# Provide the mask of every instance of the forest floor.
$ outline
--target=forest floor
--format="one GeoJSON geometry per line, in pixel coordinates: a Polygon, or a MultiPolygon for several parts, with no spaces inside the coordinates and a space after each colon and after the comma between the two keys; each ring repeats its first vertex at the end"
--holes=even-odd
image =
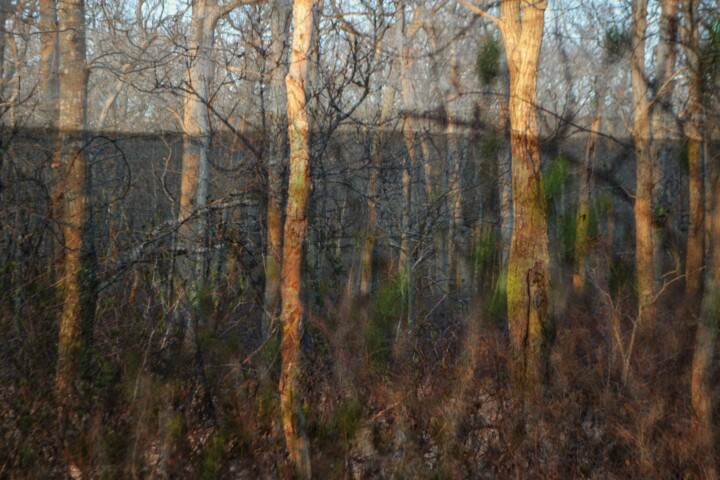
{"type": "MultiPolygon", "coordinates": [[[[428,302],[410,333],[397,325],[400,312],[397,291],[380,291],[371,304],[326,306],[308,313],[303,348],[305,353],[303,406],[316,478],[704,478],[697,429],[689,403],[689,381],[694,321],[669,299],[661,307],[655,331],[638,333],[627,379],[623,383],[622,368],[633,324],[629,316],[612,318],[613,311],[630,311],[630,304],[614,310],[597,298],[573,300],[557,319],[557,333],[551,356],[549,382],[535,398],[519,395],[509,382],[506,329],[487,314],[437,297],[428,302]]],[[[92,365],[79,411],[84,412],[67,431],[59,434],[52,391],[56,331],[49,315],[5,329],[0,392],[0,478],[66,478],[69,472],[94,478],[291,478],[280,421],[277,389],[279,348],[275,336],[264,343],[248,341],[258,322],[252,310],[200,335],[201,350],[180,360],[173,370],[163,363],[156,309],[147,305],[117,307],[105,300],[96,330],[92,365]],[[81,459],[81,465],[69,464],[67,458],[81,459]]]]}

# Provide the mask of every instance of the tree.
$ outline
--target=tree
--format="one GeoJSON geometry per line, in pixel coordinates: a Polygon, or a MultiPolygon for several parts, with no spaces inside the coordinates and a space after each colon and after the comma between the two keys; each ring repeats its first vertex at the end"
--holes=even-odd
{"type": "Polygon", "coordinates": [[[631,75],[634,114],[632,133],[635,149],[636,171],[636,187],[634,207],[635,221],[635,238],[637,290],[638,294],[638,313],[637,320],[642,327],[649,327],[648,323],[655,319],[654,253],[652,212],[653,198],[653,176],[654,164],[651,148],[650,113],[651,104],[648,95],[648,82],[645,72],[645,53],[647,22],[647,0],[632,0],[631,75]]]}
{"type": "Polygon", "coordinates": [[[655,243],[653,250],[656,283],[667,268],[668,262],[664,261],[663,252],[677,248],[671,241],[679,235],[671,233],[676,229],[677,211],[681,205],[677,202],[678,194],[679,175],[676,158],[680,154],[677,145],[676,125],[673,99],[676,81],[676,69],[678,22],[678,7],[680,2],[676,0],[660,0],[661,9],[659,23],[658,40],[655,50],[655,75],[651,82],[651,93],[652,97],[651,116],[652,155],[655,169],[654,178],[654,232],[653,239],[655,243]]]}
{"type": "Polygon", "coordinates": [[[282,362],[279,386],[282,420],[288,452],[298,476],[307,479],[311,478],[309,443],[305,430],[300,398],[300,375],[303,308],[301,297],[303,248],[307,224],[308,201],[310,190],[310,133],[306,106],[307,102],[305,90],[308,80],[308,65],[313,38],[314,0],[294,0],[292,50],[290,68],[286,78],[288,133],[290,151],[289,164],[288,196],[283,239],[282,280],[282,339],[281,346],[282,362]]]}
{"type": "Polygon", "coordinates": [[[283,230],[282,207],[282,174],[287,148],[287,111],[286,92],[283,83],[287,70],[287,56],[286,41],[290,18],[290,7],[287,0],[275,0],[271,7],[271,33],[272,37],[269,58],[271,73],[271,107],[269,127],[266,140],[268,144],[267,153],[267,174],[268,180],[267,203],[267,245],[264,265],[265,269],[265,279],[263,337],[268,335],[272,323],[276,321],[280,305],[281,270],[282,264],[282,236],[283,230]]]}
{"type": "Polygon", "coordinates": [[[60,335],[56,381],[56,389],[59,399],[70,395],[78,376],[80,356],[82,348],[83,313],[81,309],[87,296],[87,289],[84,283],[82,257],[85,252],[84,235],[87,209],[86,186],[86,169],[82,133],[85,127],[87,106],[86,99],[88,71],[85,59],[85,46],[84,3],[62,0],[58,4],[60,34],[60,82],[61,100],[59,104],[60,117],[58,124],[61,136],[57,154],[63,181],[62,203],[63,211],[65,249],[63,271],[60,286],[63,299],[63,308],[60,323],[60,335]]]}
{"type": "Polygon", "coordinates": [[[50,127],[56,126],[58,102],[58,22],[56,7],[56,0],[39,0],[39,28],[41,32],[41,45],[40,88],[42,100],[41,109],[45,124],[50,127]]]}
{"type": "Polygon", "coordinates": [[[403,136],[407,152],[403,157],[402,178],[402,218],[399,263],[399,274],[404,286],[405,297],[407,309],[407,322],[408,330],[412,330],[415,319],[415,287],[413,249],[412,242],[415,236],[412,228],[414,215],[413,211],[414,191],[413,193],[416,150],[416,130],[413,112],[415,101],[411,75],[413,60],[411,55],[410,42],[421,27],[420,9],[415,8],[411,23],[406,26],[405,13],[405,4],[397,6],[400,24],[397,30],[397,47],[400,52],[400,82],[405,114],[403,121],[403,136]]]}
{"type": "Polygon", "coordinates": [[[703,177],[703,131],[702,127],[703,107],[703,81],[702,60],[700,56],[700,38],[698,24],[698,0],[684,0],[684,20],[682,33],[685,57],[688,64],[687,115],[685,126],[688,147],[689,207],[689,225],[686,249],[686,260],[685,264],[686,284],[685,294],[687,304],[691,306],[698,304],[702,290],[702,268],[704,260],[705,236],[703,177]]]}
{"type": "Polygon", "coordinates": [[[512,161],[513,227],[507,273],[507,302],[513,374],[518,385],[530,392],[534,391],[542,381],[549,352],[552,328],[551,318],[548,314],[548,279],[549,259],[547,228],[547,209],[542,180],[540,149],[537,124],[537,84],[538,65],[544,26],[544,13],[548,2],[525,3],[519,0],[503,0],[500,4],[500,18],[495,17],[480,9],[460,0],[474,12],[488,18],[498,26],[503,36],[510,80],[509,99],[510,140],[512,161]]]}
{"type": "Polygon", "coordinates": [[[382,167],[383,155],[382,149],[384,140],[393,136],[386,132],[394,130],[387,124],[391,118],[400,72],[399,66],[393,65],[391,59],[391,71],[381,95],[379,117],[375,128],[370,132],[371,138],[371,162],[367,190],[367,197],[368,209],[361,258],[361,272],[359,292],[362,297],[366,297],[371,293],[373,273],[373,258],[375,245],[378,234],[378,212],[380,171],[382,167]]]}
{"type": "Polygon", "coordinates": [[[55,382],[55,393],[59,408],[59,427],[62,431],[83,431],[80,422],[82,413],[76,411],[79,397],[79,386],[90,345],[95,307],[95,294],[93,280],[94,259],[93,254],[92,230],[89,225],[88,168],[85,159],[84,131],[86,127],[88,67],[86,61],[85,22],[84,1],[59,0],[58,4],[59,34],[59,90],[60,94],[58,123],[59,137],[56,154],[62,186],[61,200],[64,246],[64,254],[59,289],[62,301],[55,382]]]}
{"type": "Polygon", "coordinates": [[[716,240],[720,237],[720,166],[717,161],[712,166],[711,180],[712,210],[708,212],[711,238],[715,239],[710,251],[705,282],[705,289],[696,333],[695,348],[693,353],[691,379],[691,399],[693,410],[700,423],[701,444],[706,460],[705,469],[708,478],[714,479],[718,478],[718,467],[716,460],[718,439],[717,418],[717,401],[714,388],[717,367],[715,363],[720,335],[720,249],[716,240]]]}
{"type": "Polygon", "coordinates": [[[193,0],[188,46],[188,66],[185,89],[182,123],[183,143],[180,201],[178,216],[179,227],[177,235],[180,243],[184,245],[185,255],[177,259],[176,295],[175,333],[183,332],[191,346],[195,344],[197,323],[201,314],[199,307],[202,300],[208,257],[208,253],[205,244],[207,233],[207,216],[202,214],[197,220],[192,218],[197,212],[207,206],[210,184],[208,153],[211,135],[210,118],[210,85],[213,75],[213,61],[212,57],[215,40],[215,31],[218,21],[240,5],[257,3],[261,0],[234,0],[226,4],[220,4],[215,0],[193,0]]]}
{"type": "Polygon", "coordinates": [[[699,0],[684,0],[683,5],[683,39],[684,51],[688,65],[688,116],[685,127],[688,142],[689,194],[690,221],[687,243],[685,300],[690,312],[697,311],[696,303],[702,296],[696,333],[691,372],[691,402],[694,413],[699,422],[701,452],[705,459],[704,466],[707,479],[717,479],[719,475],[717,459],[719,437],[717,427],[717,400],[714,392],[713,381],[717,368],[713,361],[717,356],[718,343],[720,338],[720,249],[717,242],[720,237],[720,165],[717,161],[707,166],[707,173],[710,177],[708,193],[710,197],[710,209],[707,213],[710,238],[714,240],[711,244],[705,277],[705,291],[703,296],[702,273],[706,214],[703,199],[703,152],[704,137],[703,112],[704,98],[703,85],[704,81],[703,60],[701,56],[699,0]]]}

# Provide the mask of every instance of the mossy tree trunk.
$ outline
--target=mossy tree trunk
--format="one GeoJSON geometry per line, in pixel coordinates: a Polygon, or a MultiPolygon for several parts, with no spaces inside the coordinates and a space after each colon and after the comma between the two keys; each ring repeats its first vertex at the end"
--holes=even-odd
{"type": "Polygon", "coordinates": [[[458,1],[474,12],[494,22],[500,29],[503,36],[509,76],[509,106],[508,110],[510,135],[513,225],[507,272],[507,303],[511,356],[511,368],[515,383],[526,394],[534,394],[545,379],[554,326],[548,312],[549,286],[549,257],[547,227],[547,207],[541,173],[541,155],[537,124],[537,74],[544,27],[544,17],[548,2],[525,3],[521,0],[502,0],[499,19],[463,0],[458,1]]]}
{"type": "Polygon", "coordinates": [[[287,448],[298,478],[311,478],[311,469],[309,443],[305,430],[301,406],[300,377],[301,373],[301,346],[303,307],[301,299],[303,248],[307,224],[308,201],[310,192],[309,147],[310,134],[306,104],[306,86],[308,78],[308,66],[313,34],[314,12],[314,0],[295,0],[293,7],[293,33],[290,69],[286,78],[288,131],[290,149],[288,195],[283,242],[282,277],[282,339],[281,348],[282,362],[279,388],[282,420],[287,448]]]}
{"type": "Polygon", "coordinates": [[[595,148],[601,117],[601,108],[598,103],[596,114],[591,123],[589,135],[585,153],[584,164],[580,172],[578,194],[579,200],[576,224],[576,232],[574,246],[574,261],[573,288],[577,294],[581,294],[585,291],[587,272],[587,257],[589,246],[588,232],[590,216],[590,198],[592,174],[595,160],[595,148]]]}
{"type": "Polygon", "coordinates": [[[550,343],[551,321],[548,311],[548,282],[549,260],[547,226],[547,209],[542,180],[540,148],[537,126],[537,97],[536,88],[539,57],[542,40],[546,1],[529,4],[507,0],[501,3],[502,30],[507,56],[510,81],[509,113],[512,161],[513,225],[507,276],[507,299],[513,373],[517,383],[528,392],[534,391],[543,380],[550,343]]]}

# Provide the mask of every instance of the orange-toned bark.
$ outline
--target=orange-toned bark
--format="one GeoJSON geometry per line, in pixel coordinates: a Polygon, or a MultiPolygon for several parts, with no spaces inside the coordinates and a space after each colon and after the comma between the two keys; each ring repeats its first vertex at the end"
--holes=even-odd
{"type": "Polygon", "coordinates": [[[548,312],[548,280],[549,259],[547,229],[547,209],[541,174],[540,147],[537,126],[537,97],[536,88],[539,56],[542,40],[546,2],[528,4],[507,0],[501,3],[502,31],[507,55],[510,80],[510,94],[509,111],[512,164],[513,217],[514,221],[508,265],[507,304],[514,376],[517,382],[528,391],[534,391],[543,380],[549,347],[549,333],[552,329],[548,312]]]}
{"type": "Polygon", "coordinates": [[[308,75],[308,63],[312,41],[314,12],[312,0],[295,0],[293,8],[294,29],[293,34],[291,64],[286,80],[287,97],[288,134],[290,149],[290,173],[283,243],[282,296],[282,338],[281,349],[282,361],[279,388],[282,419],[287,449],[299,478],[311,478],[311,469],[308,439],[304,429],[300,395],[301,353],[300,342],[302,334],[303,306],[301,298],[303,246],[307,223],[307,208],[310,189],[309,152],[309,129],[305,91],[308,75]]]}
{"type": "Polygon", "coordinates": [[[83,347],[83,327],[87,327],[82,315],[92,315],[93,312],[83,311],[88,297],[92,295],[85,280],[87,273],[83,268],[83,256],[86,247],[84,241],[87,212],[86,169],[82,132],[86,124],[86,102],[88,71],[86,61],[84,2],[61,0],[58,4],[60,35],[60,84],[59,121],[60,137],[57,154],[62,182],[61,203],[63,223],[63,234],[65,247],[62,274],[59,284],[63,305],[60,321],[60,329],[55,387],[58,400],[61,405],[72,399],[80,372],[83,347]]]}
{"type": "Polygon", "coordinates": [[[650,104],[647,93],[648,89],[648,80],[645,74],[644,61],[645,43],[647,27],[647,0],[634,0],[632,16],[633,20],[631,70],[634,118],[632,134],[635,145],[636,161],[636,189],[634,211],[635,216],[636,254],[636,270],[638,297],[638,321],[643,329],[650,328],[655,316],[654,255],[652,215],[653,185],[653,171],[654,165],[651,148],[650,119],[650,104]]]}

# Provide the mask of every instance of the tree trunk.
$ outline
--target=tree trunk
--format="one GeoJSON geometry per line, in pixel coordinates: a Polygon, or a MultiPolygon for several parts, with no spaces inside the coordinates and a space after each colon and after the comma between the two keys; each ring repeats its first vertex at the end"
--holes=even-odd
{"type": "Polygon", "coordinates": [[[510,92],[509,113],[511,136],[513,209],[514,226],[512,234],[507,277],[507,299],[513,373],[517,384],[528,393],[534,392],[544,379],[550,343],[551,320],[548,314],[548,280],[549,260],[547,226],[547,209],[542,180],[540,148],[537,126],[537,98],[536,87],[539,57],[542,40],[546,2],[523,4],[519,1],[505,1],[501,3],[502,29],[507,54],[510,79],[510,92]]]}
{"type": "Polygon", "coordinates": [[[290,7],[287,0],[275,0],[272,5],[271,18],[272,43],[269,58],[271,73],[271,104],[269,126],[266,139],[268,143],[267,158],[268,191],[267,195],[267,243],[265,261],[264,319],[262,325],[262,337],[266,339],[279,314],[281,294],[282,236],[283,223],[282,218],[282,175],[287,149],[287,124],[286,95],[284,80],[287,73],[287,56],[286,41],[290,18],[290,7]]]}
{"type": "Polygon", "coordinates": [[[502,94],[498,101],[499,119],[499,128],[498,135],[501,136],[500,145],[497,152],[497,161],[499,182],[500,222],[501,259],[500,266],[501,270],[506,270],[513,228],[512,195],[512,156],[510,144],[509,106],[505,99],[509,97],[509,75],[506,54],[502,58],[501,70],[502,94]]]}
{"type": "Polygon", "coordinates": [[[446,106],[447,114],[446,139],[447,143],[446,160],[450,170],[448,189],[450,209],[450,226],[447,239],[447,258],[446,262],[447,278],[452,279],[454,270],[453,286],[462,294],[466,294],[470,285],[469,270],[467,263],[468,249],[467,235],[464,229],[464,223],[462,207],[463,197],[462,176],[463,162],[462,153],[459,147],[459,134],[453,102],[459,100],[459,84],[460,80],[456,46],[453,42],[450,48],[450,89],[448,90],[446,106]]]}
{"type": "Polygon", "coordinates": [[[64,257],[59,285],[59,291],[63,303],[60,322],[57,363],[55,381],[55,393],[59,408],[59,427],[67,443],[64,447],[69,449],[70,461],[75,464],[79,440],[75,435],[81,435],[84,430],[82,425],[84,414],[79,408],[80,393],[78,383],[84,374],[83,370],[91,340],[93,318],[95,309],[92,270],[92,242],[90,238],[87,166],[84,153],[84,132],[86,124],[88,68],[86,58],[84,2],[61,0],[58,5],[60,36],[60,82],[59,123],[60,137],[56,153],[62,187],[61,199],[64,245],[64,257]]]}
{"type": "MultiPolygon", "coordinates": [[[[206,247],[207,239],[207,215],[197,211],[206,206],[209,192],[209,176],[208,153],[211,134],[209,120],[209,89],[213,74],[212,55],[215,38],[215,27],[222,13],[214,0],[193,0],[189,33],[187,67],[182,123],[183,137],[180,201],[178,216],[179,225],[175,240],[176,246],[185,251],[175,258],[175,270],[173,278],[174,307],[163,343],[170,346],[166,351],[170,365],[163,395],[167,414],[160,417],[161,442],[159,475],[162,479],[174,476],[173,467],[186,439],[182,436],[171,433],[173,429],[185,430],[188,413],[179,412],[175,406],[183,402],[179,379],[183,350],[190,354],[186,358],[193,363],[194,370],[200,376],[204,375],[197,335],[197,328],[204,316],[212,314],[212,304],[209,300],[205,282],[208,255],[206,247]]],[[[201,416],[207,413],[206,403],[193,406],[193,412],[201,416]]]]}
{"type": "Polygon", "coordinates": [[[652,206],[653,194],[653,171],[654,165],[651,148],[650,125],[650,104],[647,93],[648,87],[644,63],[647,22],[647,0],[633,0],[632,7],[633,28],[632,35],[631,76],[634,117],[632,134],[635,145],[636,167],[636,189],[634,209],[635,218],[636,264],[637,289],[638,293],[638,313],[637,320],[643,329],[651,329],[655,318],[655,302],[652,206]]]}
{"type": "Polygon", "coordinates": [[[282,359],[281,374],[279,386],[282,418],[287,448],[299,478],[311,479],[311,469],[309,443],[304,427],[304,421],[301,409],[300,375],[303,308],[301,299],[303,247],[307,224],[308,201],[310,189],[309,150],[309,130],[305,91],[308,74],[308,66],[313,33],[314,5],[312,0],[294,0],[293,21],[294,26],[290,69],[286,78],[288,133],[290,151],[288,193],[283,243],[282,294],[282,324],[283,330],[281,347],[282,359]]]}
{"type": "Polygon", "coordinates": [[[208,255],[205,247],[207,232],[207,217],[203,214],[194,219],[189,219],[196,211],[206,206],[209,193],[209,176],[208,153],[211,134],[209,120],[209,88],[213,72],[212,58],[215,36],[214,30],[220,15],[214,0],[195,0],[192,5],[192,12],[188,50],[189,62],[184,99],[183,126],[183,147],[180,201],[178,220],[180,224],[177,234],[177,244],[186,251],[176,259],[174,326],[171,333],[186,337],[189,346],[194,346],[196,339],[196,327],[202,316],[200,308],[203,303],[201,296],[206,294],[203,290],[208,255]]]}
{"type": "Polygon", "coordinates": [[[403,136],[407,151],[403,159],[402,182],[402,214],[401,237],[399,264],[399,274],[404,286],[407,314],[407,329],[412,330],[415,318],[414,306],[415,302],[414,296],[415,292],[412,248],[411,241],[413,234],[412,230],[414,197],[413,192],[414,181],[416,134],[413,112],[415,100],[410,76],[413,62],[410,56],[410,41],[420,26],[419,8],[414,10],[414,17],[410,26],[406,29],[404,5],[402,6],[399,15],[402,28],[398,28],[397,48],[400,50],[401,64],[400,82],[405,113],[403,120],[403,136]]]}
{"type": "Polygon", "coordinates": [[[56,0],[39,0],[39,22],[41,50],[40,71],[40,87],[42,100],[41,113],[43,117],[43,122],[46,127],[54,128],[57,126],[59,81],[58,76],[58,22],[56,8],[56,0]]]}
{"type": "MultiPolygon", "coordinates": [[[[695,349],[693,355],[691,381],[691,398],[693,410],[699,421],[701,442],[703,456],[706,460],[705,471],[707,478],[714,479],[718,478],[718,466],[715,461],[717,454],[717,444],[720,439],[718,434],[716,389],[714,379],[716,378],[717,366],[713,360],[717,356],[718,340],[720,333],[720,248],[717,243],[712,244],[706,275],[706,289],[703,300],[696,335],[695,349]]],[[[720,239],[720,165],[715,162],[712,180],[713,188],[708,191],[713,193],[712,211],[708,212],[711,238],[720,239]]]]}
{"type": "MultiPolygon", "coordinates": [[[[705,461],[705,477],[712,480],[720,477],[716,461],[720,439],[717,422],[717,402],[713,380],[717,375],[717,367],[713,361],[717,354],[720,331],[720,248],[717,243],[720,233],[720,164],[707,165],[709,185],[707,192],[712,210],[708,209],[709,238],[714,239],[709,253],[710,257],[705,274],[706,290],[701,306],[692,364],[691,381],[691,403],[699,423],[701,454],[705,461]]],[[[692,311],[697,311],[695,305],[702,295],[702,278],[701,269],[703,265],[705,209],[703,197],[704,184],[703,173],[703,91],[702,87],[703,77],[700,49],[698,0],[684,0],[683,44],[689,70],[688,101],[688,118],[685,127],[688,143],[690,222],[687,244],[686,271],[686,300],[692,311]]]]}
{"type": "Polygon", "coordinates": [[[697,0],[685,0],[683,36],[684,51],[688,65],[688,112],[685,128],[688,145],[689,209],[689,225],[686,249],[686,265],[685,269],[686,279],[685,292],[686,300],[692,311],[696,312],[702,293],[702,269],[704,258],[704,198],[703,159],[702,106],[703,98],[702,85],[703,79],[699,54],[700,50],[700,43],[697,25],[697,0]]]}
{"type": "MultiPolygon", "coordinates": [[[[372,139],[371,153],[372,157],[372,163],[369,173],[367,192],[368,214],[362,253],[362,267],[359,292],[362,297],[368,296],[372,290],[373,267],[373,252],[378,233],[377,210],[377,205],[379,198],[379,176],[383,159],[383,143],[385,139],[387,124],[392,113],[400,70],[397,66],[392,70],[383,94],[378,125],[375,131],[371,131],[372,139]]],[[[387,138],[391,138],[390,129],[388,129],[387,138]]]]}
{"type": "Polygon", "coordinates": [[[673,111],[674,77],[675,72],[678,13],[679,0],[661,0],[661,13],[659,25],[659,39],[655,50],[656,68],[654,83],[654,94],[651,113],[652,154],[656,172],[654,199],[655,209],[654,233],[653,238],[655,243],[653,249],[656,284],[666,271],[673,270],[678,262],[678,246],[675,241],[679,236],[677,228],[679,201],[679,175],[677,158],[678,154],[675,115],[673,111]],[[664,255],[667,251],[671,256],[664,255]]]}
{"type": "Polygon", "coordinates": [[[590,203],[591,181],[595,158],[595,145],[600,124],[601,114],[600,105],[597,105],[598,110],[591,123],[589,136],[585,154],[585,162],[580,173],[578,193],[579,197],[579,201],[576,225],[576,233],[574,245],[574,259],[575,261],[573,279],[573,287],[576,293],[581,294],[585,291],[587,271],[588,235],[588,231],[590,211],[590,203]]]}

